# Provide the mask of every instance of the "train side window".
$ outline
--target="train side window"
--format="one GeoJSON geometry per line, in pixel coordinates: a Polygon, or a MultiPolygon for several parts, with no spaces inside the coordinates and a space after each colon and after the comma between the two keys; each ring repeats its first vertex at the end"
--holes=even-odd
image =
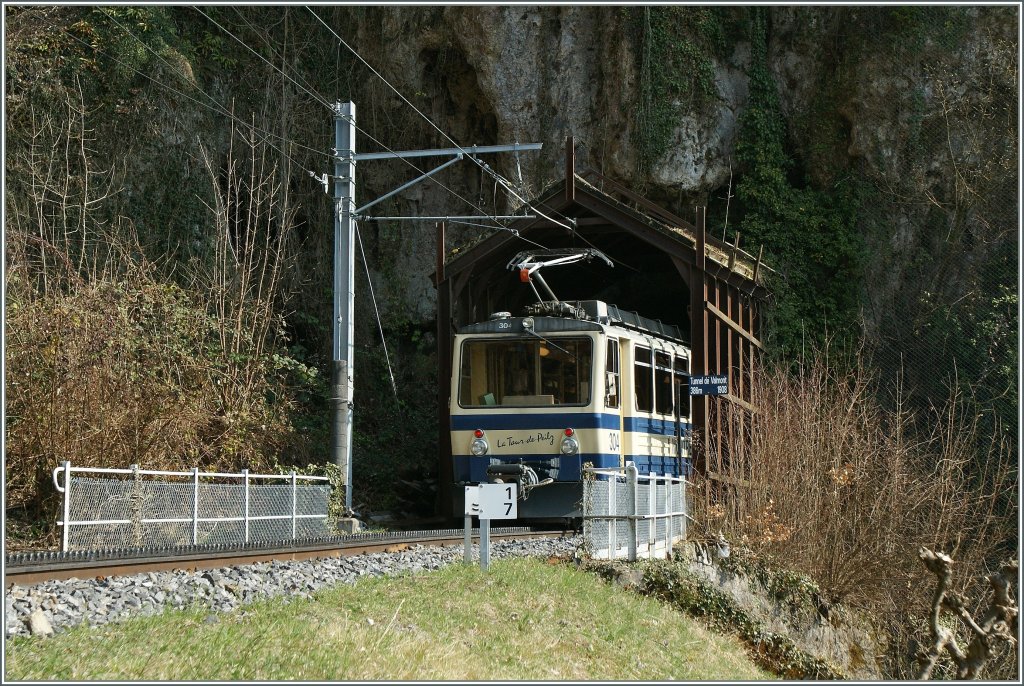
{"type": "Polygon", "coordinates": [[[654,373],[655,387],[655,399],[656,411],[661,414],[673,414],[673,398],[671,357],[668,353],[657,351],[655,355],[655,369],[654,373]]]}
{"type": "Polygon", "coordinates": [[[652,358],[650,349],[638,346],[635,349],[634,374],[634,385],[636,409],[641,412],[651,412],[654,406],[653,397],[652,358]]]}
{"type": "Polygon", "coordinates": [[[608,339],[607,344],[606,367],[606,407],[611,408],[619,408],[619,383],[620,379],[619,368],[619,343],[617,339],[608,339]]]}
{"type": "Polygon", "coordinates": [[[689,373],[689,361],[680,357],[675,357],[674,362],[674,366],[675,384],[677,388],[679,413],[680,418],[688,418],[691,416],[690,407],[691,403],[689,393],[690,378],[689,373]]]}

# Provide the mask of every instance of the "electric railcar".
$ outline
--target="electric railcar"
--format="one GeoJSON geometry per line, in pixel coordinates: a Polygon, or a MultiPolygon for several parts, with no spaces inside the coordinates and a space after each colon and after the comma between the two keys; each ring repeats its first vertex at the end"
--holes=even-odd
{"type": "Polygon", "coordinates": [[[521,519],[573,519],[581,517],[583,467],[616,468],[632,460],[641,473],[687,475],[690,470],[690,353],[677,327],[651,320],[600,301],[561,302],[556,299],[527,307],[526,316],[514,317],[508,312],[493,313],[487,321],[459,328],[454,340],[450,403],[452,452],[455,479],[454,512],[462,513],[464,486],[498,481],[519,483],[519,511],[521,519]]]}

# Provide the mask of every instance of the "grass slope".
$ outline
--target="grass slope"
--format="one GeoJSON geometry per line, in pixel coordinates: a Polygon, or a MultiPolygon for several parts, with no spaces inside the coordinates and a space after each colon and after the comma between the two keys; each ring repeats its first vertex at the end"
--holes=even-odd
{"type": "Polygon", "coordinates": [[[273,599],[207,622],[207,610],[176,611],[92,629],[83,626],[47,640],[19,638],[7,642],[5,680],[531,680],[745,680],[774,678],[753,665],[737,640],[712,634],[691,619],[655,601],[624,592],[587,573],[565,566],[520,559],[495,562],[487,575],[475,567],[455,565],[437,572],[387,579],[372,578],[321,593],[312,601],[273,599]]]}

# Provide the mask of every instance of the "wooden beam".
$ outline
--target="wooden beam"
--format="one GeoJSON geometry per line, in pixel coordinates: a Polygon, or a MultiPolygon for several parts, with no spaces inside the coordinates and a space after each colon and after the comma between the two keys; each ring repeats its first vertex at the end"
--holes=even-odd
{"type": "Polygon", "coordinates": [[[575,199],[575,190],[576,186],[575,179],[575,160],[574,137],[569,135],[566,140],[565,160],[566,170],[566,178],[565,197],[568,202],[573,202],[575,199]]]}
{"type": "Polygon", "coordinates": [[[750,486],[750,482],[747,480],[725,475],[718,472],[710,471],[706,474],[708,479],[745,488],[750,486]]]}
{"type": "Polygon", "coordinates": [[[439,287],[442,282],[446,279],[445,272],[445,248],[446,242],[445,238],[446,226],[445,222],[437,222],[436,269],[434,276],[435,278],[435,287],[439,287]]]}
{"type": "Polygon", "coordinates": [[[759,349],[763,351],[763,346],[761,342],[751,334],[745,330],[735,322],[727,315],[710,302],[706,302],[706,306],[708,310],[729,327],[759,349]]]}
{"type": "MultiPolygon", "coordinates": [[[[612,231],[622,233],[622,228],[615,225],[607,219],[602,217],[579,217],[575,219],[577,228],[586,227],[596,233],[612,231]]],[[[564,224],[558,223],[541,218],[531,225],[531,229],[564,229],[564,224]]]]}
{"type": "Polygon", "coordinates": [[[737,253],[739,248],[740,236],[741,235],[738,230],[735,237],[735,243],[733,244],[732,249],[729,253],[728,264],[728,268],[730,271],[734,269],[737,253]]]}
{"type": "Polygon", "coordinates": [[[452,511],[454,479],[450,427],[449,397],[451,380],[452,344],[453,339],[452,324],[452,296],[451,281],[445,280],[438,284],[437,316],[436,320],[437,332],[438,375],[437,386],[438,452],[439,463],[438,476],[438,494],[437,511],[443,516],[456,516],[452,511]]]}
{"type": "Polygon", "coordinates": [[[602,198],[588,191],[587,187],[581,187],[576,191],[575,200],[577,204],[601,216],[607,217],[609,222],[621,227],[626,232],[632,233],[638,238],[654,246],[668,255],[678,257],[687,262],[692,260],[692,248],[685,244],[683,240],[654,229],[619,208],[612,205],[602,198]]]}
{"type": "Polygon", "coordinates": [[[695,231],[695,226],[658,205],[641,196],[625,186],[601,174],[596,174],[603,183],[601,190],[606,193],[605,187],[609,188],[624,196],[652,214],[658,217],[665,223],[686,230],[695,231]]]}
{"type": "Polygon", "coordinates": [[[757,408],[745,401],[741,399],[732,393],[717,396],[718,397],[722,398],[746,410],[752,414],[757,414],[758,412],[757,408]]]}
{"type": "MultiPolygon", "coordinates": [[[[704,305],[708,296],[705,253],[705,225],[704,208],[698,207],[696,211],[695,232],[695,256],[691,279],[691,356],[693,360],[691,367],[691,375],[695,368],[700,375],[708,374],[708,328],[707,311],[704,305]]],[[[703,469],[707,469],[708,442],[708,422],[709,402],[706,396],[701,396],[693,406],[693,427],[698,433],[699,441],[691,442],[691,451],[698,447],[697,455],[703,469]]]]}
{"type": "MultiPolygon", "coordinates": [[[[467,249],[465,255],[460,255],[446,264],[446,273],[449,278],[453,278],[458,273],[470,270],[478,264],[494,259],[496,255],[500,255],[507,261],[507,245],[520,240],[510,231],[498,231],[489,237],[467,249]]],[[[549,213],[562,213],[571,205],[565,199],[563,194],[559,193],[553,196],[546,196],[535,203],[549,213]]],[[[538,227],[541,218],[525,218],[511,223],[508,228],[517,231],[522,235],[538,227]]]]}

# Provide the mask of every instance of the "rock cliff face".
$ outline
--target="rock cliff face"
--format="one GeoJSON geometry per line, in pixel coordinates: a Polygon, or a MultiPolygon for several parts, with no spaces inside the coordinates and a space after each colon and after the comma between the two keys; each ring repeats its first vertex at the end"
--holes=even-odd
{"type": "MultiPolygon", "coordinates": [[[[826,189],[852,172],[870,181],[883,196],[872,205],[889,213],[860,221],[874,258],[868,257],[867,310],[868,329],[880,327],[884,310],[905,285],[906,276],[890,262],[904,250],[920,246],[937,221],[947,224],[972,220],[999,181],[993,163],[1012,177],[1015,169],[1016,13],[998,8],[970,8],[957,15],[901,14],[854,8],[772,8],[767,20],[768,66],[776,85],[790,149],[802,182],[826,189]],[[959,178],[971,187],[957,190],[959,178]],[[971,112],[989,115],[972,121],[971,112]]],[[[674,95],[671,124],[665,143],[644,165],[639,148],[641,84],[657,57],[648,55],[655,38],[645,33],[643,10],[600,7],[530,8],[526,7],[452,7],[429,15],[407,8],[389,10],[360,26],[368,49],[402,90],[426,94],[426,112],[460,143],[543,142],[544,152],[522,156],[518,170],[509,159],[497,162],[501,172],[535,191],[560,173],[565,136],[574,135],[582,160],[684,213],[694,201],[712,205],[711,222],[721,221],[727,187],[745,172],[734,161],[741,116],[748,103],[751,44],[741,30],[733,30],[716,48],[693,57],[710,67],[712,90],[701,104],[674,95]],[[395,42],[371,40],[377,34],[399,37],[395,42]]],[[[396,230],[418,236],[402,246],[415,256],[408,272],[421,275],[431,270],[431,232],[402,226],[396,230]]],[[[414,277],[401,298],[417,317],[429,320],[433,295],[425,279],[414,277]]],[[[427,187],[405,197],[410,209],[442,214],[452,209],[452,197],[427,187]]],[[[1011,214],[976,218],[995,238],[1014,223],[1011,214]]],[[[673,26],[681,36],[693,36],[697,31],[684,15],[673,26]]],[[[466,171],[467,193],[491,193],[475,181],[473,168],[466,171]]],[[[487,204],[511,206],[501,195],[487,204]]],[[[741,24],[746,19],[733,13],[728,20],[741,24]]]]}
{"type": "MultiPolygon", "coordinates": [[[[854,181],[869,188],[868,209],[855,221],[867,247],[862,291],[868,332],[887,327],[886,312],[922,296],[907,283],[924,283],[954,299],[969,286],[962,277],[965,261],[984,263],[1015,229],[1016,179],[1017,10],[1009,8],[792,8],[411,6],[394,8],[324,7],[318,14],[436,125],[460,145],[541,141],[544,151],[488,160],[531,195],[562,174],[565,137],[575,136],[579,161],[621,181],[686,217],[697,202],[709,205],[709,222],[716,230],[741,228],[746,208],[735,201],[735,188],[751,170],[736,162],[744,114],[749,108],[751,71],[763,58],[777,92],[792,184],[829,193],[854,181]],[[753,26],[763,27],[767,55],[752,55],[753,26]],[[920,252],[940,257],[934,270],[919,265],[920,252]]],[[[32,102],[48,81],[65,79],[74,60],[91,66],[82,76],[102,84],[82,96],[93,127],[133,201],[122,207],[140,229],[201,252],[205,207],[177,196],[196,197],[208,174],[195,147],[199,140],[217,172],[228,151],[227,122],[189,89],[196,86],[223,106],[293,140],[290,201],[299,206],[305,253],[296,269],[298,290],[311,297],[331,267],[322,232],[331,224],[330,208],[306,172],[326,172],[328,160],[314,154],[331,143],[329,114],[309,97],[305,86],[329,100],[350,98],[358,104],[359,147],[404,149],[452,145],[354,57],[307,11],[277,7],[213,15],[240,43],[202,16],[180,8],[118,15],[136,35],[129,38],[97,11],[38,8],[12,13],[8,25],[8,126],[27,128],[32,102]],[[105,99],[118,102],[115,120],[90,113],[105,99]],[[131,42],[140,36],[157,59],[131,42]],[[283,82],[276,65],[299,78],[283,82]],[[184,96],[161,88],[161,83],[184,88],[184,96]]],[[[434,314],[432,224],[367,225],[371,269],[390,319],[428,325],[434,314]]],[[[467,161],[429,181],[378,207],[388,213],[435,215],[509,211],[518,205],[467,161]]],[[[359,170],[358,200],[375,198],[415,175],[408,165],[366,162],[359,170]]],[[[453,227],[453,244],[479,234],[479,227],[453,227]]]]}

